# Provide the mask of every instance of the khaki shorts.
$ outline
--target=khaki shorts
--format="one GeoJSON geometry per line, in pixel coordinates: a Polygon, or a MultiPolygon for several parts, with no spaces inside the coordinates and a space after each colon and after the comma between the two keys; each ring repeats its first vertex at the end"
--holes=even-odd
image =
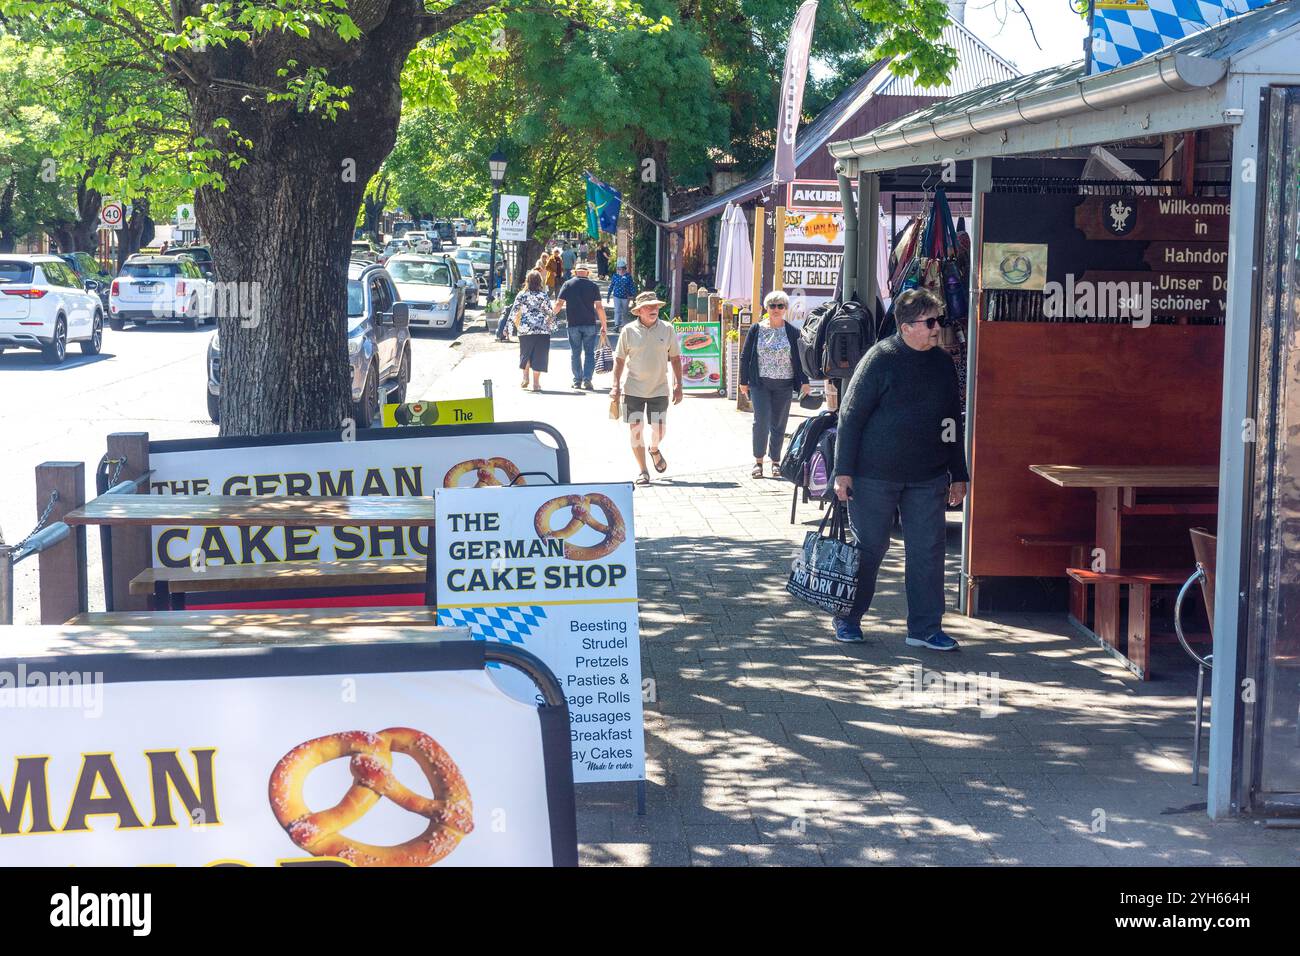
{"type": "Polygon", "coordinates": [[[624,421],[631,424],[660,424],[665,420],[669,402],[668,396],[662,396],[647,398],[629,395],[625,395],[622,400],[624,421]]]}

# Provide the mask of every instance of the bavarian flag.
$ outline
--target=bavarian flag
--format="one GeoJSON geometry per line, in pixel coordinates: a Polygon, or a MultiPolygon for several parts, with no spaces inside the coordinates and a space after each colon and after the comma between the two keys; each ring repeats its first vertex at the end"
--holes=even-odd
{"type": "Polygon", "coordinates": [[[617,232],[617,221],[621,209],[622,195],[617,189],[593,177],[588,173],[584,173],[586,181],[586,208],[587,234],[592,238],[598,238],[601,231],[613,234],[617,232]]]}

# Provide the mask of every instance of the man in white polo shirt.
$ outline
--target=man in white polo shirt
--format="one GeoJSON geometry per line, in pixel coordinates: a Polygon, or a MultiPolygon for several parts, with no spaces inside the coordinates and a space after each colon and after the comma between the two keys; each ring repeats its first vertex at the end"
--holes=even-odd
{"type": "Polygon", "coordinates": [[[657,472],[663,473],[668,465],[659,448],[665,432],[665,420],[669,401],[668,366],[672,367],[676,379],[670,395],[673,404],[681,403],[683,395],[683,372],[681,355],[676,332],[671,324],[659,319],[659,310],[665,304],[652,292],[643,292],[632,302],[631,310],[636,319],[622,328],[615,352],[614,382],[610,397],[622,403],[623,420],[629,424],[632,449],[639,468],[638,486],[651,484],[646,462],[647,452],[657,472]],[[648,449],[643,443],[643,425],[648,422],[650,434],[648,449]]]}

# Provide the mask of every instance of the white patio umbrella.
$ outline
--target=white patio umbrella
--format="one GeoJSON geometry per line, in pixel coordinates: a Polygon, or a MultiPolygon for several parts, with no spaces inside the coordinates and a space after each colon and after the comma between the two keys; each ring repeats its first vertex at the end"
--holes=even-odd
{"type": "Polygon", "coordinates": [[[724,212],[720,233],[718,269],[718,294],[722,299],[734,302],[748,302],[752,295],[753,263],[747,223],[743,212],[737,205],[729,204],[724,212]]]}

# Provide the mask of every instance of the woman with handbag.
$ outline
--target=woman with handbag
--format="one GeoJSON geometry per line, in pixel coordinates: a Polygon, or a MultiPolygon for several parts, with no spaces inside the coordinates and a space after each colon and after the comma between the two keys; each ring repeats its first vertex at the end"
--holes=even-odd
{"type": "Polygon", "coordinates": [[[526,288],[517,295],[512,306],[511,319],[518,333],[520,354],[520,368],[523,373],[521,388],[529,388],[529,370],[532,374],[531,391],[540,392],[540,374],[548,371],[551,334],[555,326],[550,299],[543,287],[543,275],[535,269],[528,272],[526,279],[526,288]]]}
{"type": "Polygon", "coordinates": [[[752,446],[755,463],[750,477],[763,478],[763,451],[768,453],[772,477],[779,477],[778,468],[794,390],[798,389],[801,396],[808,394],[809,383],[801,365],[797,343],[799,331],[785,321],[789,308],[789,298],[783,291],[771,291],[764,299],[765,318],[748,333],[740,359],[740,393],[751,400],[754,410],[752,446]]]}

